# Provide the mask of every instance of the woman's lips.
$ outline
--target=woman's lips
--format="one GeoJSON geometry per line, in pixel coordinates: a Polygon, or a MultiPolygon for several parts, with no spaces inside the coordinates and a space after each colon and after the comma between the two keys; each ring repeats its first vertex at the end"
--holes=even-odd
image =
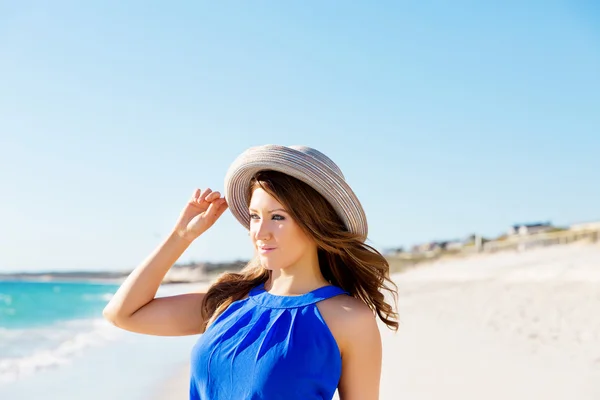
{"type": "Polygon", "coordinates": [[[260,247],[259,250],[261,254],[266,254],[271,252],[275,250],[277,248],[271,247],[260,247]]]}

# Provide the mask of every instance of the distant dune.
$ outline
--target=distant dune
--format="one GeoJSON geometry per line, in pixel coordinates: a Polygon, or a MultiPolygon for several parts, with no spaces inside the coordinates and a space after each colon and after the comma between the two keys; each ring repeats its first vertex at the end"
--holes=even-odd
{"type": "MultiPolygon", "coordinates": [[[[108,281],[117,283],[122,281],[129,275],[131,271],[43,271],[41,272],[0,273],[0,280],[54,281],[93,281],[104,282],[108,281]]],[[[163,283],[186,283],[205,282],[210,280],[222,272],[227,271],[236,271],[242,268],[246,263],[245,261],[235,261],[227,263],[199,263],[177,264],[172,267],[165,277],[163,283]]]]}

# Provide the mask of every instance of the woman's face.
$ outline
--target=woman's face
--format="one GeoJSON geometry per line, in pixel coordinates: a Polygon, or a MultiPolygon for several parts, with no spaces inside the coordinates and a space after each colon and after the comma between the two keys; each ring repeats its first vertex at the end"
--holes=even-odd
{"type": "Polygon", "coordinates": [[[262,266],[267,269],[284,269],[300,262],[306,257],[310,257],[313,251],[316,251],[316,246],[312,240],[291,217],[282,205],[273,197],[261,188],[257,188],[253,192],[249,208],[250,216],[250,236],[256,252],[260,258],[262,266]]]}

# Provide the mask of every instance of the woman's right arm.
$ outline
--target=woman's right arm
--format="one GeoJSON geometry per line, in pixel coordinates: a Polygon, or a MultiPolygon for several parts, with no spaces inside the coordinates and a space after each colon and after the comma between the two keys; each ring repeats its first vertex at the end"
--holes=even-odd
{"type": "Polygon", "coordinates": [[[130,331],[145,334],[167,336],[178,336],[202,333],[204,324],[200,309],[205,293],[193,293],[156,298],[156,294],[166,274],[192,242],[212,225],[220,217],[227,207],[225,200],[219,196],[219,192],[212,192],[208,189],[201,193],[198,189],[182,212],[174,230],[155,250],[150,256],[134,269],[120,287],[103,311],[104,317],[117,327],[130,331]]]}

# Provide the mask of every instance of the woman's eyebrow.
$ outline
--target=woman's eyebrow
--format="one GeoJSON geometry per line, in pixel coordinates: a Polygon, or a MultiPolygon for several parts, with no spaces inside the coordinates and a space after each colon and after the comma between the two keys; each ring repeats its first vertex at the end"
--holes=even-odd
{"type": "MultiPolygon", "coordinates": [[[[279,208],[277,209],[269,210],[268,213],[272,213],[276,211],[280,211],[287,212],[285,209],[279,208]]],[[[253,212],[257,212],[257,210],[250,208],[249,211],[253,212]]]]}

